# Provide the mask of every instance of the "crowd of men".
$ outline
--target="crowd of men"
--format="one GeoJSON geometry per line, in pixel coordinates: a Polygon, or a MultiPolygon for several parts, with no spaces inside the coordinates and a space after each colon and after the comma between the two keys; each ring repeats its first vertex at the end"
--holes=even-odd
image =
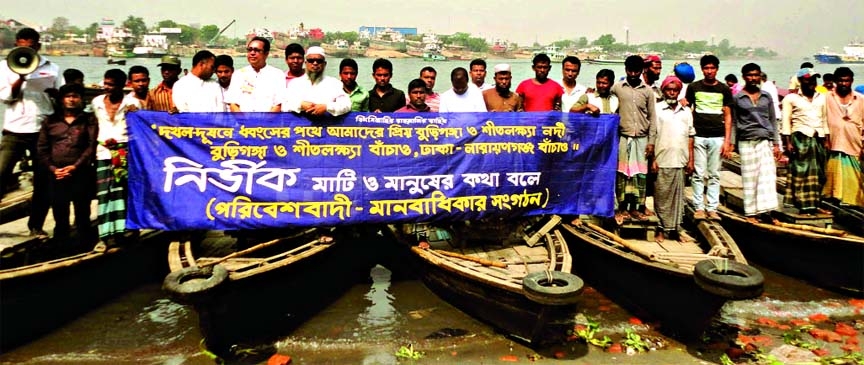
{"type": "MultiPolygon", "coordinates": [[[[720,158],[729,158],[735,149],[740,154],[745,216],[754,222],[777,207],[775,162],[783,153],[789,158],[787,201],[805,213],[818,213],[820,199],[834,199],[846,204],[864,206],[864,179],[861,168],[864,95],[852,91],[853,72],[841,66],[819,87],[812,64],[802,64],[780,107],[778,91],[754,62],[741,68],[742,86],[731,73],[722,83],[716,78],[721,60],[710,54],[699,60],[703,78],[696,81],[693,67],[686,63],[676,64],[672,73],[662,78],[662,60],[657,56],[629,56],[625,61],[625,75],[620,81],[609,68],[598,71],[592,88],[577,83],[582,61],[570,55],[561,62],[562,82],[548,78],[553,64],[548,56],[540,53],[532,59],[533,78],[522,81],[511,92],[511,65],[499,63],[492,68],[494,84],[485,83],[487,64],[483,59],[472,60],[468,68],[457,67],[450,72],[451,88],[440,94],[435,91],[437,72],[432,66],[423,67],[404,92],[390,83],[394,67],[388,59],[375,59],[371,69],[375,84],[369,91],[357,84],[358,62],[348,58],[339,63],[339,79],[324,75],[327,61],[323,47],[292,44],[285,47],[286,72],[267,63],[272,46],[266,38],[254,37],[246,44],[247,65],[236,70],[231,57],[202,50],[193,55],[191,72],[181,78],[181,59],[165,55],[159,64],[162,81],[151,89],[149,70],[142,66],[107,70],[102,79],[103,93],[84,106],[83,73],[69,68],[61,76],[59,66],[43,57],[35,73],[17,75],[4,63],[0,65],[0,97],[6,105],[0,156],[0,192],[11,190],[13,166],[29,151],[36,160],[32,210],[28,225],[33,236],[48,237],[42,228],[49,207],[53,207],[56,238],[70,235],[69,206],[74,205],[78,236],[89,235],[89,208],[94,195],[98,202],[98,236],[104,247],[136,235],[125,228],[127,143],[126,112],[140,110],[175,112],[294,112],[312,119],[340,115],[353,111],[380,112],[510,112],[557,111],[595,115],[616,114],[620,115],[615,219],[620,223],[627,219],[643,221],[656,213],[662,227],[656,239],[690,240],[677,229],[682,222],[685,184],[690,174],[697,219],[719,220],[720,158]],[[649,172],[657,175],[653,190],[655,212],[646,208],[649,172]]],[[[40,50],[39,33],[29,28],[17,32],[16,45],[40,50]]]]}

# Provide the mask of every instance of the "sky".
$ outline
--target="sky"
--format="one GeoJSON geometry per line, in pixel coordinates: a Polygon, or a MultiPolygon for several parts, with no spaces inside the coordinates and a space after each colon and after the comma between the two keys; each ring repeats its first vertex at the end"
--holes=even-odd
{"type": "Polygon", "coordinates": [[[0,11],[0,18],[12,18],[49,26],[55,17],[66,17],[72,25],[84,27],[103,18],[112,18],[120,23],[130,15],[142,17],[149,26],[161,20],[170,19],[183,24],[216,24],[221,28],[236,18],[236,23],[224,33],[230,37],[243,37],[252,27],[265,27],[274,31],[284,31],[303,22],[306,28],[320,28],[326,31],[355,31],[362,25],[401,27],[416,27],[420,33],[450,34],[459,31],[486,38],[500,38],[526,45],[536,42],[543,44],[562,39],[577,39],[582,36],[592,40],[607,32],[623,43],[628,29],[631,44],[659,41],[702,40],[719,42],[725,38],[737,47],[768,47],[786,56],[799,57],[813,54],[826,45],[839,52],[844,44],[854,40],[864,41],[864,0],[835,0],[813,1],[791,0],[591,0],[521,0],[376,0],[271,1],[183,0],[114,1],[98,0],[6,0],[0,11]]]}

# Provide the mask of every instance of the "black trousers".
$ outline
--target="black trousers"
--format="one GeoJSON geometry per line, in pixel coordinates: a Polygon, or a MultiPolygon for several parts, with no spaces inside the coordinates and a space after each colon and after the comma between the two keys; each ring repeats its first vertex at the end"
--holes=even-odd
{"type": "Polygon", "coordinates": [[[35,161],[31,163],[33,167],[33,191],[28,228],[33,229],[42,229],[50,206],[50,201],[47,184],[50,178],[50,172],[44,168],[40,168],[36,162],[37,151],[38,133],[15,133],[4,130],[0,144],[0,200],[5,193],[8,186],[14,185],[13,178],[13,168],[25,156],[25,152],[29,150],[31,158],[35,161]]]}
{"type": "Polygon", "coordinates": [[[83,168],[73,172],[70,176],[61,180],[54,179],[48,182],[52,210],[55,223],[54,238],[64,238],[70,235],[70,203],[74,207],[76,232],[82,240],[90,239],[93,234],[90,221],[92,194],[92,186],[96,182],[91,168],[83,168]]]}

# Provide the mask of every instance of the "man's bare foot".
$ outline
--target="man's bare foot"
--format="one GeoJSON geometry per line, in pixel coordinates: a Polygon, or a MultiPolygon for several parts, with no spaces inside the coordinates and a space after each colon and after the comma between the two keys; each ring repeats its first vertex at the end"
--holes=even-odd
{"type": "Polygon", "coordinates": [[[689,235],[685,232],[681,231],[678,231],[678,242],[683,243],[690,243],[695,242],[695,239],[689,235]]]}
{"type": "Polygon", "coordinates": [[[658,230],[655,234],[655,242],[660,243],[661,243],[666,240],[664,234],[662,230],[658,230]]]}
{"type": "Polygon", "coordinates": [[[615,220],[618,225],[622,225],[624,222],[625,218],[629,217],[629,214],[625,212],[621,211],[619,212],[617,212],[614,217],[615,220]]]}
{"type": "Polygon", "coordinates": [[[756,224],[760,223],[758,219],[754,216],[749,216],[745,217],[746,221],[752,224],[756,224]]]}

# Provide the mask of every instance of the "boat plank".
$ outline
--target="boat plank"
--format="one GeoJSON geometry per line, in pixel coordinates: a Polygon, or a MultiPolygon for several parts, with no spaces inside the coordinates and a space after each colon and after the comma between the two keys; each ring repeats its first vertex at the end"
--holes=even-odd
{"type": "MultiPolygon", "coordinates": [[[[8,250],[14,250],[18,246],[27,246],[39,241],[38,239],[29,235],[30,230],[27,224],[29,217],[25,217],[0,225],[0,248],[0,252],[8,250]]],[[[45,230],[49,235],[53,235],[54,222],[52,212],[49,210],[44,224],[45,230]],[[51,227],[49,230],[47,227],[51,227]]],[[[96,222],[97,203],[94,199],[91,203],[91,209],[90,222],[96,222]]],[[[74,222],[74,211],[70,216],[70,222],[74,222]]]]}

